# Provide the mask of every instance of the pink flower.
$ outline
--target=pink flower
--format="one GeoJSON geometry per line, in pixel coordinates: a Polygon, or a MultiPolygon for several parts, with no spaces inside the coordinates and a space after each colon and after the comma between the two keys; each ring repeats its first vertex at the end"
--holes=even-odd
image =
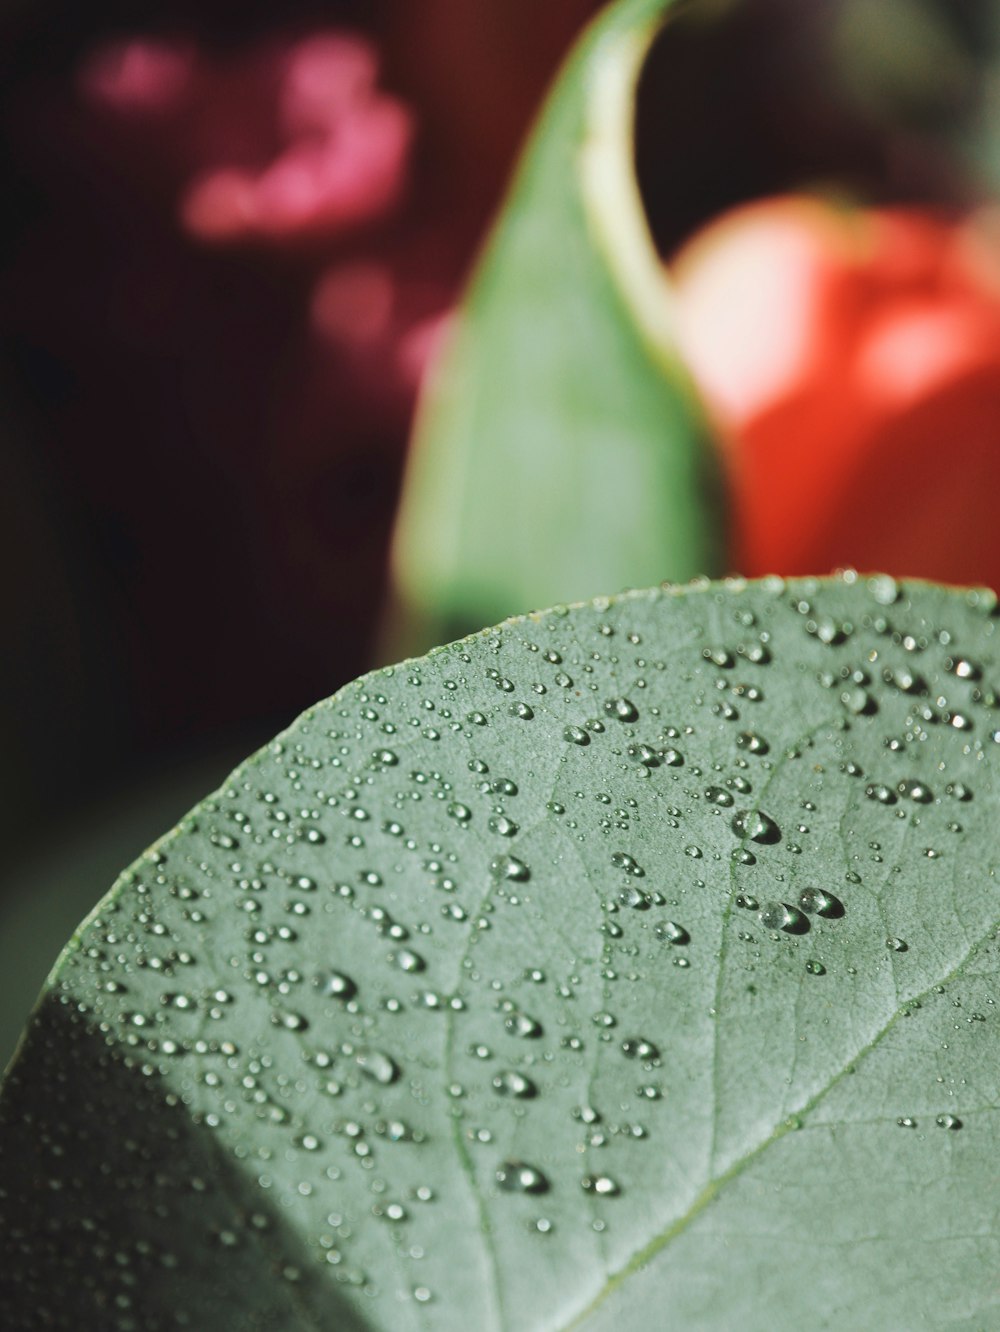
{"type": "Polygon", "coordinates": [[[134,38],[99,47],[84,64],[79,73],[79,88],[87,100],[122,115],[137,114],[154,114],[174,111],[193,87],[198,68],[198,55],[191,42],[134,38]]]}
{"type": "Polygon", "coordinates": [[[217,58],[197,51],[188,43],[136,38],[97,50],[84,66],[78,83],[89,102],[122,118],[157,115],[175,120],[175,153],[186,161],[188,174],[181,191],[179,214],[182,225],[197,240],[217,244],[251,241],[283,243],[334,237],[387,213],[402,195],[413,131],[413,117],[402,101],[378,89],[378,55],[371,42],[350,34],[324,30],[295,42],[274,41],[240,54],[217,58]]]}

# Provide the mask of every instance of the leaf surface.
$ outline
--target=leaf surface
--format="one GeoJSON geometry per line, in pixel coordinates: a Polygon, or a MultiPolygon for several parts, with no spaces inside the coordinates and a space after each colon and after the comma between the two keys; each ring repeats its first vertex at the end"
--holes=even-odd
{"type": "Polygon", "coordinates": [[[849,576],[841,581],[739,583],[640,593],[523,618],[357,682],[301,718],[132,868],[79,931],[50,978],[0,1101],[0,1319],[4,1327],[475,1329],[750,1328],[982,1328],[996,1323],[995,1162],[1000,1141],[1000,1042],[997,1030],[997,623],[993,595],[849,576]]]}
{"type": "Polygon", "coordinates": [[[464,631],[515,612],[607,591],[720,572],[722,535],[714,460],[703,415],[675,348],[667,282],[648,233],[634,173],[632,128],[635,86],[647,48],[673,0],[622,0],[594,21],[569,59],[529,145],[420,410],[395,540],[394,569],[399,598],[414,618],[464,631]]]}

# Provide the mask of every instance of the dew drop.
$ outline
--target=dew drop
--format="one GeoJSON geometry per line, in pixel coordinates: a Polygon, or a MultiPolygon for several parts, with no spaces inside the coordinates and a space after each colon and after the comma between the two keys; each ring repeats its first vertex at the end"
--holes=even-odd
{"type": "Polygon", "coordinates": [[[359,1070],[370,1079],[382,1085],[388,1085],[394,1082],[400,1075],[400,1069],[393,1059],[382,1051],[370,1048],[362,1048],[355,1052],[354,1061],[359,1070]]]}
{"type": "Polygon", "coordinates": [[[272,1014],[272,1023],[291,1031],[299,1031],[307,1029],[309,1025],[308,1021],[303,1015],[290,1011],[276,1012],[272,1014]]]}
{"type": "Polygon", "coordinates": [[[395,952],[392,956],[395,965],[405,972],[410,973],[420,972],[426,968],[426,962],[420,954],[408,948],[403,948],[395,952]]]}
{"type": "Polygon", "coordinates": [[[888,606],[892,604],[899,598],[900,590],[896,580],[890,576],[880,574],[870,578],[867,585],[872,597],[879,605],[888,606]]]}
{"type": "Polygon", "coordinates": [[[867,798],[886,805],[892,805],[896,803],[897,797],[895,792],[890,788],[884,784],[878,783],[867,784],[865,790],[865,794],[867,798]]]}
{"type": "Polygon", "coordinates": [[[752,754],[761,755],[768,753],[769,748],[768,742],[759,735],[751,731],[745,731],[736,736],[736,745],[752,754]]]}
{"type": "Polygon", "coordinates": [[[800,909],[808,914],[815,914],[829,918],[836,918],[843,915],[844,909],[840,900],[830,893],[820,888],[814,887],[807,887],[799,894],[798,905],[800,909]]]}
{"type": "Polygon", "coordinates": [[[946,658],[945,665],[946,669],[961,679],[978,680],[982,678],[982,668],[976,663],[966,658],[946,658]]]}
{"type": "Polygon", "coordinates": [[[534,1082],[529,1078],[516,1071],[509,1070],[496,1075],[492,1080],[492,1087],[501,1094],[521,1099],[531,1099],[537,1095],[537,1088],[534,1082]]]}
{"type": "Polygon", "coordinates": [[[491,861],[490,869],[492,874],[495,878],[517,881],[527,881],[530,877],[530,870],[524,862],[513,856],[499,856],[491,861]]]}
{"type": "Polygon", "coordinates": [[[315,984],[324,996],[339,998],[346,1001],[351,999],[356,992],[356,985],[350,977],[341,972],[333,970],[316,975],[315,984]]]}
{"type": "Polygon", "coordinates": [[[930,803],[934,799],[931,791],[924,783],[910,779],[905,779],[898,782],[897,787],[897,793],[919,803],[930,803]]]}
{"type": "Polygon", "coordinates": [[[540,1169],[522,1161],[504,1161],[495,1171],[495,1178],[501,1189],[508,1192],[539,1194],[547,1192],[549,1188],[549,1181],[540,1169]]]}
{"type": "Polygon", "coordinates": [[[634,885],[630,885],[619,892],[617,900],[620,905],[628,909],[646,910],[650,904],[650,897],[634,885]]]}
{"type": "Polygon", "coordinates": [[[625,1039],[622,1044],[622,1051],[627,1058],[646,1060],[654,1060],[659,1058],[659,1051],[654,1043],[643,1037],[625,1039]]]}
{"type": "Polygon", "coordinates": [[[584,1190],[608,1197],[620,1195],[620,1187],[614,1179],[606,1175],[588,1176],[581,1179],[581,1185],[584,1190]]]}
{"type": "Polygon", "coordinates": [[[762,811],[741,810],[734,815],[731,821],[732,830],[737,836],[746,837],[758,843],[775,843],[780,841],[781,835],[779,827],[771,817],[762,811]]]}
{"type": "Polygon", "coordinates": [[[638,709],[632,701],[623,697],[606,701],[604,707],[606,713],[625,723],[632,723],[638,720],[639,714],[638,709]]]}
{"type": "Polygon", "coordinates": [[[543,1033],[543,1027],[539,1021],[523,1012],[516,1012],[508,1015],[505,1019],[504,1025],[508,1032],[521,1038],[530,1039],[538,1039],[543,1033]]]}
{"type": "Polygon", "coordinates": [[[662,941],[677,945],[687,944],[690,940],[690,935],[684,927],[670,920],[664,920],[657,923],[654,927],[655,936],[662,941]]]}
{"type": "Polygon", "coordinates": [[[871,715],[877,711],[877,704],[871,694],[859,685],[851,689],[845,690],[841,695],[841,700],[847,711],[855,715],[871,715]]]}
{"type": "Polygon", "coordinates": [[[726,649],[721,647],[705,647],[702,652],[703,657],[718,667],[723,668],[731,668],[735,663],[735,659],[731,653],[726,649]]]}
{"type": "Polygon", "coordinates": [[[733,806],[734,799],[731,793],[723,788],[718,786],[711,786],[705,789],[704,796],[708,801],[718,806],[725,807],[733,806]]]}
{"type": "Polygon", "coordinates": [[[660,754],[648,744],[629,745],[627,752],[629,757],[648,768],[658,767],[662,761],[660,754]]]}
{"type": "Polygon", "coordinates": [[[758,914],[762,925],[768,929],[779,929],[789,933],[803,933],[809,928],[808,918],[796,908],[777,901],[764,902],[758,914]]]}

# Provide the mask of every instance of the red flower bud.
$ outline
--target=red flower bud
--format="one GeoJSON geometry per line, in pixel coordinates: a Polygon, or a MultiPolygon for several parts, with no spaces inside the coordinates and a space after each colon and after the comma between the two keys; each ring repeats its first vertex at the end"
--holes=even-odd
{"type": "Polygon", "coordinates": [[[1000,489],[1000,246],[993,248],[983,215],[958,220],[923,209],[850,210],[805,197],[782,197],[741,207],[708,226],[683,247],[674,264],[680,334],[685,355],[718,425],[732,497],[732,564],[746,575],[822,573],[845,565],[954,582],[1000,584],[1000,532],[994,512],[1000,489]]]}

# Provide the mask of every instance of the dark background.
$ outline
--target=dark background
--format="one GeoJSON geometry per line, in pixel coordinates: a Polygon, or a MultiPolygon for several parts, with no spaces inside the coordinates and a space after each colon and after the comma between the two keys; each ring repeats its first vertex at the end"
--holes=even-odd
{"type": "Polygon", "coordinates": [[[548,3],[540,33],[530,3],[284,4],[242,4],[51,4],[14,11],[3,40],[5,242],[0,260],[0,329],[3,474],[0,565],[9,630],[2,668],[5,830],[17,839],[51,835],[59,816],[219,737],[257,741],[370,664],[373,631],[412,398],[390,382],[359,385],[351,365],[317,361],[302,324],[309,288],[322,261],[357,252],[386,258],[396,271],[427,284],[431,306],[450,301],[495,202],[526,119],[588,4],[548,3]],[[215,52],[318,26],[343,26],[373,35],[384,56],[383,84],[414,107],[418,129],[409,196],[387,219],[325,247],[198,247],[176,224],[174,206],[184,164],[83,104],[74,86],[81,61],[96,46],[120,34],[180,32],[215,52]]]}

